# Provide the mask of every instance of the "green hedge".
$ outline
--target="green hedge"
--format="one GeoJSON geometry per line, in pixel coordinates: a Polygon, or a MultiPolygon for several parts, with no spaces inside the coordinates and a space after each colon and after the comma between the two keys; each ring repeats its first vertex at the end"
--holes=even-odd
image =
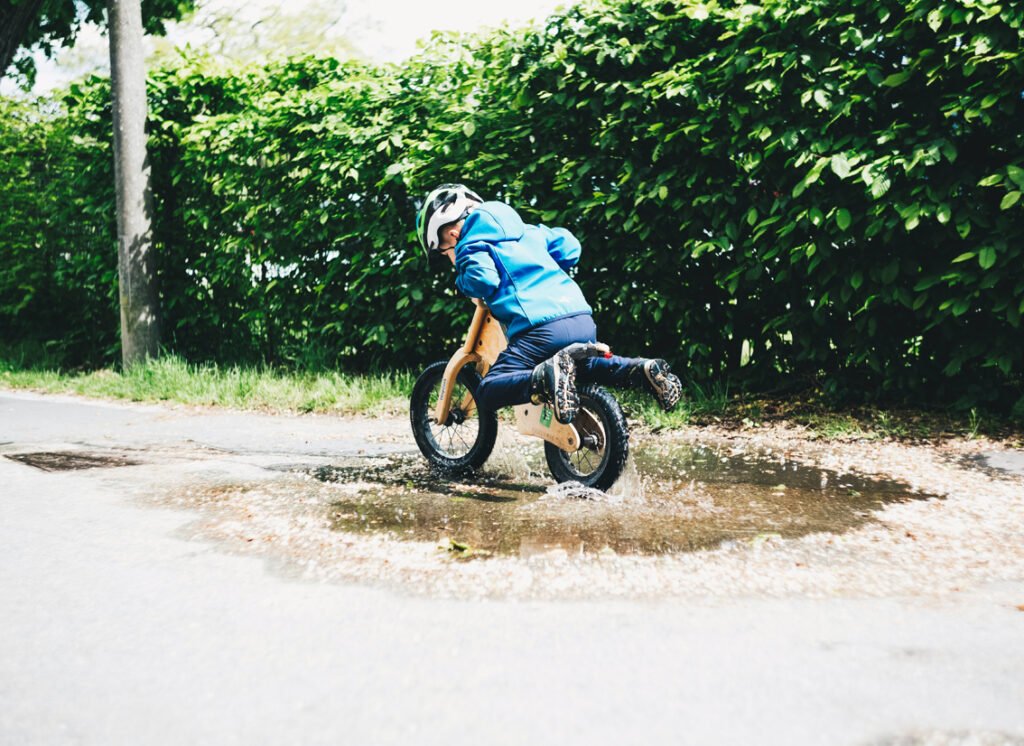
{"type": "MultiPolygon", "coordinates": [[[[305,58],[254,69],[220,71],[208,60],[190,58],[151,74],[151,138],[166,345],[189,358],[355,368],[413,366],[445,355],[463,330],[469,307],[453,290],[450,269],[427,272],[411,231],[417,199],[439,181],[459,180],[518,207],[527,219],[570,227],[585,243],[579,281],[595,307],[601,336],[626,354],[662,354],[699,381],[724,377],[759,390],[815,383],[850,398],[908,397],[927,401],[1013,404],[1023,392],[1024,206],[1024,10],[1020,5],[976,0],[771,0],[760,6],[642,1],[592,3],[564,11],[533,31],[498,31],[483,39],[439,39],[400,69],[305,58]]],[[[39,126],[62,141],[25,145],[69,173],[44,200],[31,201],[32,183],[0,163],[0,185],[16,184],[25,204],[0,206],[11,231],[35,217],[89,237],[75,248],[75,271],[51,280],[45,263],[65,250],[45,235],[14,247],[18,260],[58,290],[36,302],[64,321],[34,317],[19,300],[17,276],[0,275],[0,312],[6,336],[93,340],[92,352],[109,359],[115,325],[107,83],[94,78],[69,92],[66,113],[39,126]]],[[[85,359],[75,341],[69,361],[85,359]]]]}

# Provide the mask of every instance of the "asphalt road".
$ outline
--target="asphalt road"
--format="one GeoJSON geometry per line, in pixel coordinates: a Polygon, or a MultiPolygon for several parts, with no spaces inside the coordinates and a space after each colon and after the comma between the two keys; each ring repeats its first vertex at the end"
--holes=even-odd
{"type": "Polygon", "coordinates": [[[49,472],[0,458],[0,744],[539,743],[734,743],[743,744],[1024,743],[1024,612],[1024,582],[967,588],[955,596],[860,599],[673,598],[656,601],[523,602],[432,599],[362,586],[299,581],[285,568],[189,538],[193,512],[153,508],[140,498],[160,483],[200,484],[259,472],[269,464],[305,463],[338,455],[408,450],[411,444],[371,436],[385,425],[324,417],[285,417],[83,402],[69,398],[0,393],[0,456],[46,451],[123,449],[148,454],[148,466],[49,472]]]}

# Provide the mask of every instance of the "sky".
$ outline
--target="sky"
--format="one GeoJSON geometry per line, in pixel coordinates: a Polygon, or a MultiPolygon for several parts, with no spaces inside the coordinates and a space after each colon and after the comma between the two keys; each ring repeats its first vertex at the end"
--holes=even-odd
{"type": "MultiPolygon", "coordinates": [[[[404,0],[290,0],[286,5],[277,0],[198,0],[202,12],[255,22],[261,15],[282,13],[301,20],[304,8],[314,8],[319,15],[318,22],[324,35],[342,37],[363,56],[378,62],[398,62],[415,52],[417,39],[428,37],[432,30],[472,31],[504,24],[522,25],[545,17],[560,6],[571,4],[572,0],[445,0],[438,2],[404,0]]],[[[35,91],[40,93],[62,85],[87,72],[108,69],[106,37],[96,28],[85,28],[75,48],[61,53],[55,62],[37,56],[38,73],[35,91]]],[[[201,29],[172,26],[167,41],[155,42],[164,46],[190,44],[201,47],[208,43],[201,29]]],[[[4,92],[10,83],[5,80],[0,92],[4,92]]]]}

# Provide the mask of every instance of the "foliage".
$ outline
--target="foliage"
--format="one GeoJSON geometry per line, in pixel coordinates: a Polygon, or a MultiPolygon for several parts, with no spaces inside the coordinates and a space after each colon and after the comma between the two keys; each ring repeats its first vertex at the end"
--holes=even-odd
{"type": "MultiPolygon", "coordinates": [[[[1012,405],[1021,396],[1024,377],[1024,256],[1023,8],[990,0],[767,0],[762,5],[607,0],[568,9],[539,28],[470,39],[436,37],[421,55],[396,69],[312,57],[226,71],[193,56],[151,74],[151,144],[157,197],[156,226],[168,345],[190,359],[359,368],[415,366],[450,353],[470,310],[452,287],[450,269],[427,274],[410,229],[417,200],[440,180],[461,180],[518,208],[528,220],[568,226],[584,240],[584,259],[577,278],[595,307],[602,338],[626,354],[663,354],[698,385],[725,378],[741,389],[780,389],[817,382],[840,398],[914,397],[931,401],[1012,405]]],[[[48,119],[45,129],[78,139],[61,162],[78,180],[39,212],[44,224],[65,213],[90,220],[98,234],[109,199],[107,83],[95,78],[68,93],[68,116],[48,119]]],[[[0,280],[0,313],[14,340],[55,328],[15,309],[16,283],[0,280]]],[[[95,303],[115,257],[109,248],[87,248],[97,270],[80,280],[95,303]]],[[[31,187],[3,163],[0,180],[31,196],[31,187]]],[[[62,307],[70,336],[97,334],[62,307]]],[[[44,274],[37,256],[24,248],[18,256],[44,274]]],[[[36,254],[53,250],[38,238],[36,254]]]]}
{"type": "Polygon", "coordinates": [[[48,358],[98,365],[117,352],[117,279],[112,177],[113,166],[108,142],[82,135],[77,123],[14,101],[0,100],[0,195],[0,247],[0,340],[9,345],[19,341],[38,340],[46,346],[48,358]]]}
{"type": "MultiPolygon", "coordinates": [[[[0,29],[0,78],[12,64],[15,72],[29,83],[34,79],[35,69],[30,49],[38,48],[49,57],[59,48],[73,44],[84,23],[106,24],[107,0],[0,0],[0,29]],[[21,17],[28,10],[33,11],[28,19],[21,17]]],[[[141,0],[144,29],[150,33],[162,33],[166,19],[179,18],[194,6],[194,0],[141,0]]]]}

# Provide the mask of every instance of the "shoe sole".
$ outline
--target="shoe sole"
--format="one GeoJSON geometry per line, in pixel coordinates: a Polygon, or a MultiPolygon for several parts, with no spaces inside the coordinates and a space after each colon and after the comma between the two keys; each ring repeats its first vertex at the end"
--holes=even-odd
{"type": "Polygon", "coordinates": [[[676,406],[681,398],[681,383],[678,378],[672,374],[667,364],[663,364],[659,361],[653,361],[644,367],[644,373],[653,390],[654,395],[664,411],[669,412],[676,406]]]}
{"type": "Polygon", "coordinates": [[[552,404],[556,420],[562,424],[569,424],[574,419],[579,407],[579,401],[575,383],[576,364],[569,353],[563,350],[556,354],[556,359],[554,369],[554,391],[552,397],[552,404]]]}

